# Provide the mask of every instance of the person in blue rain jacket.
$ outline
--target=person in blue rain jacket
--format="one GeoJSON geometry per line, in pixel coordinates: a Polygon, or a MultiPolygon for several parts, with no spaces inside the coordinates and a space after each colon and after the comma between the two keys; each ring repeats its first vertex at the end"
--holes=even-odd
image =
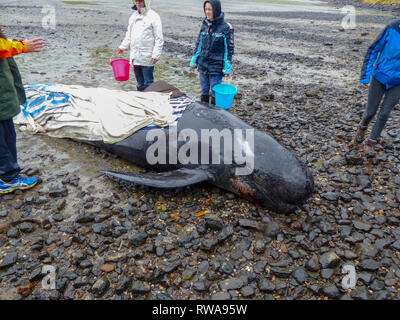
{"type": "Polygon", "coordinates": [[[230,78],[232,71],[232,59],[234,52],[234,30],[231,25],[224,20],[224,14],[221,10],[221,4],[219,0],[212,0],[203,2],[203,8],[206,16],[202,24],[195,48],[195,52],[190,62],[190,66],[193,70],[197,67],[199,72],[201,89],[202,90],[201,101],[209,104],[211,98],[211,103],[215,105],[215,96],[212,88],[217,84],[221,83],[223,76],[230,78]]]}
{"type": "Polygon", "coordinates": [[[373,152],[392,110],[400,99],[400,18],[389,23],[381,32],[369,48],[366,54],[362,68],[360,83],[369,86],[368,103],[359,126],[354,141],[359,144],[364,141],[368,125],[375,115],[381,103],[381,107],[377,119],[373,127],[369,138],[366,143],[366,150],[373,152]]]}

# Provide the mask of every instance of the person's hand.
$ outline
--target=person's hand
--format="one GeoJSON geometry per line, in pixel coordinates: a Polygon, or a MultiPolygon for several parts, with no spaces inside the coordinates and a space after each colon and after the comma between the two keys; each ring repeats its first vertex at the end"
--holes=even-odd
{"type": "Polygon", "coordinates": [[[6,34],[4,29],[2,27],[1,32],[5,37],[6,34]]]}
{"type": "Polygon", "coordinates": [[[231,74],[225,74],[224,77],[228,79],[231,79],[231,74]]]}
{"type": "Polygon", "coordinates": [[[24,42],[27,46],[28,50],[28,52],[40,52],[43,47],[45,42],[44,42],[43,38],[35,38],[33,39],[25,39],[24,42]]]}
{"type": "Polygon", "coordinates": [[[152,63],[155,64],[158,62],[158,59],[154,58],[152,58],[152,63]]]}
{"type": "Polygon", "coordinates": [[[364,83],[363,86],[367,88],[369,87],[369,83],[364,83]]]}
{"type": "Polygon", "coordinates": [[[194,72],[195,70],[195,68],[193,67],[191,67],[191,71],[194,72]]]}
{"type": "Polygon", "coordinates": [[[123,54],[124,50],[123,50],[119,48],[117,50],[117,54],[123,54]]]}

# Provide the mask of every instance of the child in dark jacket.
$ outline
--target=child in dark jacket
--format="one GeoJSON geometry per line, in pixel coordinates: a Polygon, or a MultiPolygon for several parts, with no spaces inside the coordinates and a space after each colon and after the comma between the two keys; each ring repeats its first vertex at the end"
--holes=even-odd
{"type": "Polygon", "coordinates": [[[196,44],[195,53],[190,62],[190,67],[194,70],[197,66],[200,76],[200,83],[202,91],[201,100],[203,102],[209,103],[210,97],[210,88],[211,90],[211,103],[215,105],[215,96],[212,88],[217,84],[221,83],[223,77],[231,77],[231,69],[232,59],[234,52],[234,31],[231,25],[224,21],[224,14],[221,10],[221,4],[219,0],[204,1],[203,7],[206,17],[203,22],[201,28],[196,44]]]}
{"type": "Polygon", "coordinates": [[[367,107],[358,128],[354,141],[359,144],[363,142],[368,125],[375,115],[383,97],[383,101],[376,121],[371,132],[370,137],[366,143],[366,152],[375,152],[375,147],[392,110],[400,99],[400,19],[391,22],[384,28],[369,48],[365,57],[361,73],[361,78],[360,83],[365,84],[367,87],[371,79],[369,90],[367,107]]]}

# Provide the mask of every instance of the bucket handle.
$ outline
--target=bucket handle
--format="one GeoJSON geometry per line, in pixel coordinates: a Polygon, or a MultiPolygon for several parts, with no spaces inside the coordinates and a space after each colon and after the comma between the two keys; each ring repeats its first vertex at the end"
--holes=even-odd
{"type": "MultiPolygon", "coordinates": [[[[124,54],[119,54],[113,53],[110,58],[110,64],[111,66],[111,62],[117,59],[125,59],[123,58],[121,56],[124,54]],[[118,58],[113,58],[117,55],[119,56],[118,58]]],[[[125,60],[128,60],[130,65],[131,65],[131,63],[130,59],[127,59],[125,60]]]]}

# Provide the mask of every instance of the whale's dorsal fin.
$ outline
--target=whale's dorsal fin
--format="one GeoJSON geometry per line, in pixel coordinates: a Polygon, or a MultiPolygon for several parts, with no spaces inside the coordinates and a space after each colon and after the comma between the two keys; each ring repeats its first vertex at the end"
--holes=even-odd
{"type": "Polygon", "coordinates": [[[174,188],[183,187],[206,181],[212,181],[212,176],[207,171],[199,168],[193,169],[180,168],[180,169],[172,171],[158,173],[154,172],[146,173],[121,173],[109,171],[100,171],[103,173],[125,181],[148,186],[152,187],[169,189],[174,188]]]}

